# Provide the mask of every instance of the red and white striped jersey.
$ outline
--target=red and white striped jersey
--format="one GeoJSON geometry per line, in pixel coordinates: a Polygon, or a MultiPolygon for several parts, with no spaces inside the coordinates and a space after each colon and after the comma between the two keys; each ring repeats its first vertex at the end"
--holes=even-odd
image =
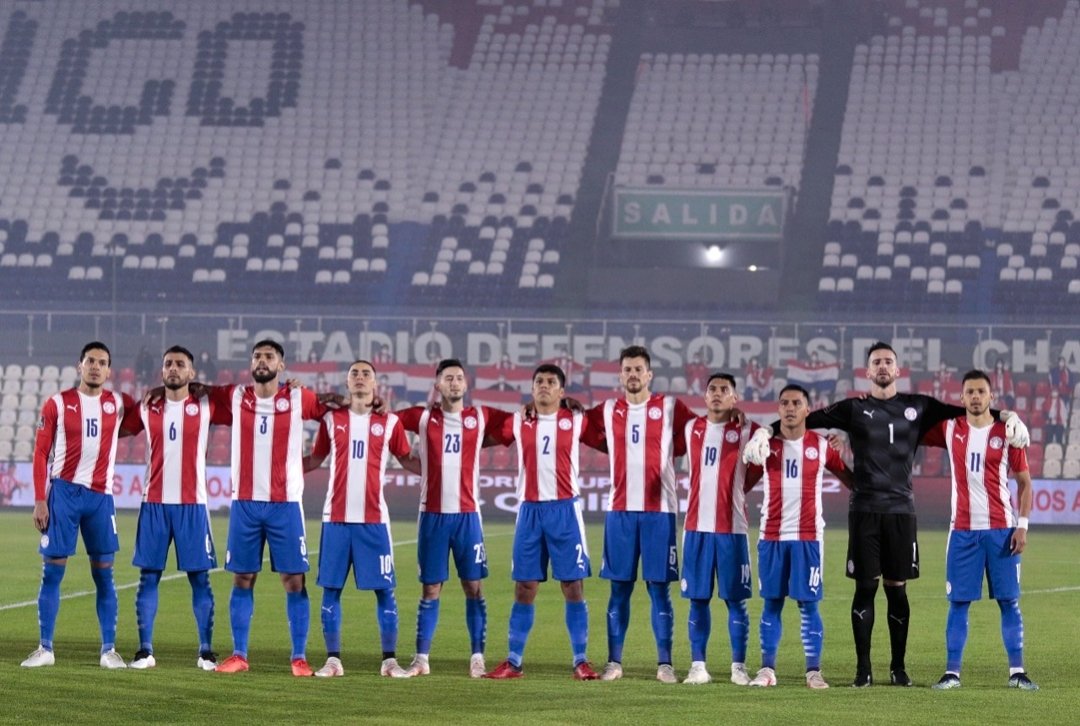
{"type": "Polygon", "coordinates": [[[212,388],[215,396],[223,396],[231,412],[231,455],[232,499],[246,501],[301,502],[304,487],[303,468],[303,420],[316,420],[326,413],[326,407],[319,403],[314,392],[305,388],[281,387],[272,397],[258,398],[250,384],[212,388]]]}
{"type": "Polygon", "coordinates": [[[579,496],[579,465],[580,441],[588,425],[583,414],[560,408],[555,414],[536,414],[532,420],[525,420],[520,411],[507,420],[503,428],[501,443],[516,442],[519,470],[517,493],[519,501],[539,502],[570,499],[579,496]]]}
{"type": "Polygon", "coordinates": [[[928,432],[923,440],[925,444],[947,448],[951,465],[952,490],[951,501],[951,528],[955,530],[981,530],[1011,528],[1016,524],[1012,507],[1008,483],[1009,472],[1023,472],[1029,469],[1025,450],[1009,446],[1006,439],[1004,423],[999,421],[982,428],[972,427],[965,416],[942,422],[928,432]]]}
{"type": "Polygon", "coordinates": [[[419,457],[421,461],[421,484],[420,511],[434,513],[469,513],[479,511],[479,463],[480,453],[488,427],[497,431],[511,414],[484,406],[470,406],[457,413],[447,413],[440,408],[430,409],[418,406],[397,412],[405,429],[419,435],[419,457]]]}
{"type": "Polygon", "coordinates": [[[323,522],[348,523],[389,524],[389,515],[383,491],[387,460],[390,455],[404,457],[410,453],[409,443],[398,417],[394,414],[356,413],[348,409],[337,409],[323,415],[311,454],[320,458],[330,456],[330,479],[323,511],[323,522]]]}
{"type": "Polygon", "coordinates": [[[139,428],[145,431],[147,436],[147,469],[142,501],[153,503],[178,504],[203,504],[207,503],[206,484],[206,459],[210,424],[230,424],[228,407],[204,395],[200,397],[192,395],[181,401],[162,400],[150,405],[139,404],[139,428]]]}
{"type": "Polygon", "coordinates": [[[137,408],[132,398],[126,394],[103,390],[96,396],[87,395],[73,388],[56,393],[47,399],[42,408],[35,445],[33,469],[35,501],[45,501],[48,479],[56,478],[85,487],[100,493],[111,493],[115,467],[116,444],[121,427],[129,431],[137,429],[137,408]],[[52,454],[51,468],[48,460],[52,454]]]}
{"type": "Polygon", "coordinates": [[[711,533],[744,534],[748,531],[745,504],[745,487],[747,480],[747,465],[742,462],[741,455],[742,448],[759,425],[749,421],[740,428],[735,422],[712,423],[705,417],[699,417],[686,424],[684,432],[689,464],[690,480],[688,505],[684,525],[684,530],[711,533]]]}
{"type": "Polygon", "coordinates": [[[765,464],[762,480],[764,493],[759,538],[770,541],[797,540],[823,540],[824,523],[822,509],[822,486],[825,469],[839,476],[846,468],[838,452],[829,447],[827,438],[809,430],[801,439],[791,440],[774,437],[770,440],[770,454],[765,464]]]}
{"type": "Polygon", "coordinates": [[[676,446],[681,450],[681,442],[676,442],[672,432],[681,431],[694,415],[682,402],[672,396],[653,394],[645,403],[631,404],[624,397],[607,401],[589,411],[589,426],[604,436],[609,458],[612,483],[608,503],[609,511],[679,512],[673,458],[676,446]]]}

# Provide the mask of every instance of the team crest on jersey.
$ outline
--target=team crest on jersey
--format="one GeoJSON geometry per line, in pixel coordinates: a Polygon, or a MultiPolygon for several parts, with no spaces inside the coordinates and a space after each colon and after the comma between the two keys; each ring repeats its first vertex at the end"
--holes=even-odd
{"type": "Polygon", "coordinates": [[[107,401],[102,404],[102,409],[104,413],[110,415],[116,413],[116,408],[115,404],[110,401],[107,401]]]}
{"type": "Polygon", "coordinates": [[[806,458],[810,460],[816,460],[819,456],[819,451],[815,448],[808,448],[805,453],[806,458]]]}
{"type": "Polygon", "coordinates": [[[280,398],[276,401],[275,406],[276,410],[280,412],[284,412],[289,410],[290,406],[289,400],[284,398],[280,398]]]}
{"type": "Polygon", "coordinates": [[[909,421],[914,421],[917,417],[917,410],[913,407],[907,407],[904,412],[904,417],[909,421]]]}
{"type": "Polygon", "coordinates": [[[463,419],[463,426],[468,429],[474,429],[478,426],[478,422],[476,418],[472,416],[469,416],[463,419]]]}
{"type": "Polygon", "coordinates": [[[724,437],[726,442],[730,443],[734,443],[738,442],[739,438],[739,432],[732,430],[730,430],[725,433],[724,437]]]}
{"type": "Polygon", "coordinates": [[[384,431],[383,424],[375,423],[371,425],[370,431],[372,435],[377,437],[383,435],[384,431]]]}
{"type": "Polygon", "coordinates": [[[657,420],[661,419],[663,414],[661,409],[656,407],[648,408],[648,418],[652,420],[657,420]]]}
{"type": "Polygon", "coordinates": [[[564,419],[559,420],[557,425],[560,430],[567,431],[571,429],[573,425],[569,419],[564,419]]]}
{"type": "Polygon", "coordinates": [[[995,436],[990,438],[988,444],[991,449],[998,450],[1002,448],[1004,443],[1000,437],[995,436]]]}
{"type": "Polygon", "coordinates": [[[199,412],[199,406],[194,403],[188,403],[185,407],[185,413],[189,416],[196,416],[199,412]]]}

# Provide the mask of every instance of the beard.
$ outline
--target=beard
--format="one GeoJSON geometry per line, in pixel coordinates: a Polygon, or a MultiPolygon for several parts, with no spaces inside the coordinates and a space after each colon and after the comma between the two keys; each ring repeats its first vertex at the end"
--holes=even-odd
{"type": "Polygon", "coordinates": [[[166,389],[171,391],[175,391],[183,388],[185,384],[183,382],[179,382],[167,380],[163,382],[166,389]]]}
{"type": "Polygon", "coordinates": [[[268,370],[260,369],[251,372],[254,381],[261,384],[268,383],[276,378],[277,374],[268,370]]]}

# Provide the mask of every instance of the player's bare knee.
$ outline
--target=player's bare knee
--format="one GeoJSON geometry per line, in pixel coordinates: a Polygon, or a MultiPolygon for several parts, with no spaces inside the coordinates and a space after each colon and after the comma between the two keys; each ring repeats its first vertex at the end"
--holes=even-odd
{"type": "Polygon", "coordinates": [[[539,583],[536,581],[515,582],[515,602],[528,605],[533,603],[538,592],[539,583]]]}
{"type": "Polygon", "coordinates": [[[234,586],[240,589],[253,589],[257,577],[257,573],[234,573],[234,586]]]}
{"type": "Polygon", "coordinates": [[[466,599],[478,599],[482,597],[482,581],[478,580],[462,580],[461,582],[466,599]]]}
{"type": "Polygon", "coordinates": [[[422,587],[422,598],[425,600],[438,600],[441,594],[442,583],[433,583],[429,584],[425,583],[422,587]]]}
{"type": "Polygon", "coordinates": [[[901,581],[889,580],[884,580],[884,585],[887,587],[900,587],[906,585],[906,581],[902,580],[901,581]]]}
{"type": "Polygon", "coordinates": [[[282,573],[281,578],[285,591],[291,593],[301,592],[304,588],[306,579],[304,573],[282,573]]]}
{"type": "Polygon", "coordinates": [[[575,580],[573,581],[565,581],[560,583],[565,600],[573,603],[584,601],[583,584],[582,580],[575,580]]]}
{"type": "Polygon", "coordinates": [[[47,564],[59,566],[66,566],[67,562],[67,558],[50,558],[46,557],[42,559],[47,564]]]}

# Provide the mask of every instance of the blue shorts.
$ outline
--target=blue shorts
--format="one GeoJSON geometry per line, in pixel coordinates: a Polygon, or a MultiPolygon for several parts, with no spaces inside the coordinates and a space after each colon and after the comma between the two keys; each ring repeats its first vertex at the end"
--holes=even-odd
{"type": "Polygon", "coordinates": [[[605,579],[623,581],[635,581],[637,577],[639,556],[641,560],[642,577],[647,582],[671,582],[679,580],[676,538],[676,518],[674,513],[654,512],[632,512],[618,511],[607,513],[605,520],[603,561],[600,575],[605,579]]]}
{"type": "Polygon", "coordinates": [[[269,543],[271,571],[289,574],[305,573],[309,570],[303,513],[299,502],[238,501],[232,501],[230,516],[225,570],[236,573],[256,573],[262,571],[263,543],[269,543]]]}
{"type": "Polygon", "coordinates": [[[951,531],[948,539],[946,570],[946,592],[948,601],[967,602],[981,599],[984,572],[988,582],[988,594],[991,599],[1008,600],[1020,598],[1020,588],[1021,556],[1011,552],[1012,528],[973,531],[951,531]]]}
{"type": "Polygon", "coordinates": [[[175,541],[178,570],[190,572],[209,570],[217,566],[214,544],[206,504],[168,504],[143,502],[139,513],[133,565],[142,569],[155,570],[165,570],[170,543],[175,541]]]}
{"type": "Polygon", "coordinates": [[[59,479],[52,479],[48,495],[49,520],[45,533],[40,536],[39,553],[47,558],[65,558],[75,554],[78,536],[81,531],[86,552],[92,560],[96,555],[111,555],[119,550],[119,542],[116,528],[114,502],[111,494],[99,493],[82,486],[59,479]]]}
{"type": "Polygon", "coordinates": [[[823,594],[822,565],[822,543],[816,540],[792,540],[778,541],[758,540],[759,568],[759,590],[762,597],[769,600],[788,597],[801,602],[822,600],[823,594]]]}
{"type": "Polygon", "coordinates": [[[419,579],[422,584],[442,583],[449,579],[449,554],[453,553],[457,574],[460,579],[473,581],[486,578],[488,574],[487,560],[481,521],[479,513],[435,513],[421,512],[419,517],[418,546],[419,579]]]}
{"type": "Polygon", "coordinates": [[[319,556],[318,585],[325,588],[342,589],[346,582],[350,566],[352,567],[356,588],[364,590],[393,589],[396,583],[390,533],[387,524],[323,522],[319,556]]]}
{"type": "Polygon", "coordinates": [[[512,560],[512,579],[517,582],[546,581],[549,559],[554,578],[561,582],[570,582],[590,577],[591,569],[579,498],[554,501],[536,502],[522,502],[519,508],[515,529],[512,560]]]}
{"type": "Polygon", "coordinates": [[[712,599],[714,580],[718,583],[719,599],[740,601],[747,599],[752,595],[751,580],[751,565],[746,534],[717,533],[686,531],[683,536],[683,568],[680,586],[683,597],[690,599],[712,599]]]}

